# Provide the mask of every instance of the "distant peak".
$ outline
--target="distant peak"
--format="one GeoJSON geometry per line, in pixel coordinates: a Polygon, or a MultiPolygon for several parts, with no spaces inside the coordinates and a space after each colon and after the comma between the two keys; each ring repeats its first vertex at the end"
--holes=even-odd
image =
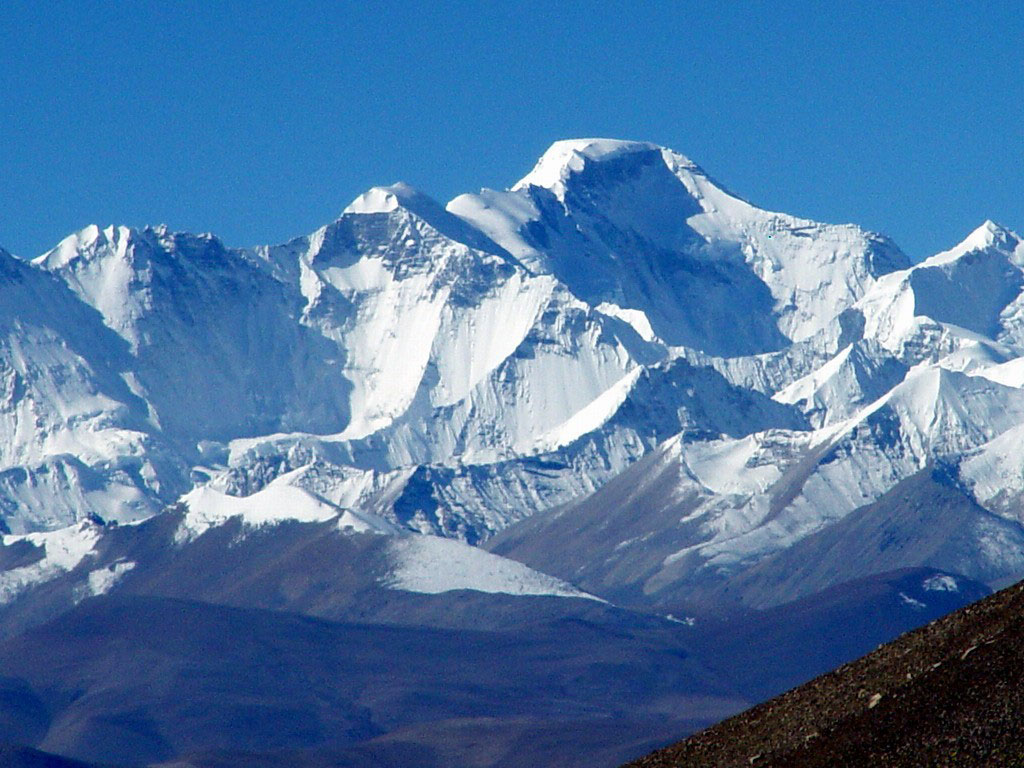
{"type": "Polygon", "coordinates": [[[357,197],[344,209],[343,214],[367,214],[388,213],[400,208],[407,208],[414,210],[426,203],[434,207],[438,207],[437,203],[418,190],[403,182],[398,182],[389,186],[379,186],[373,187],[357,197]]]}
{"type": "Polygon", "coordinates": [[[1020,237],[1011,230],[989,219],[978,227],[957,247],[965,250],[976,250],[995,246],[999,247],[1004,246],[1015,247],[1020,241],[1020,237]]]}
{"type": "Polygon", "coordinates": [[[210,246],[224,248],[223,243],[212,233],[193,234],[186,232],[173,232],[164,224],[139,228],[112,225],[102,228],[98,225],[92,224],[64,238],[55,248],[32,260],[32,263],[47,269],[60,269],[79,259],[90,259],[101,254],[115,255],[119,258],[126,258],[135,248],[159,249],[173,254],[183,247],[187,250],[210,246]]]}
{"type": "Polygon", "coordinates": [[[482,232],[448,211],[428,195],[405,183],[400,182],[387,186],[373,187],[357,197],[344,209],[342,216],[390,213],[400,210],[410,213],[447,237],[473,248],[511,258],[509,254],[482,232]]]}
{"type": "Polygon", "coordinates": [[[102,228],[98,225],[91,224],[65,238],[52,250],[34,259],[34,263],[50,268],[59,268],[69,263],[83,253],[95,251],[111,244],[114,248],[123,247],[138,237],[138,231],[129,227],[112,225],[102,228]]]}
{"type": "Polygon", "coordinates": [[[652,152],[662,150],[659,146],[646,142],[596,138],[562,140],[554,142],[539,159],[532,171],[511,188],[516,190],[534,186],[552,189],[562,184],[571,173],[582,171],[587,161],[604,161],[628,154],[652,152]]]}
{"type": "Polygon", "coordinates": [[[604,138],[584,138],[560,140],[553,143],[540,159],[540,163],[545,163],[550,161],[561,162],[566,158],[574,156],[579,156],[594,160],[601,160],[639,152],[660,151],[664,148],[650,142],[604,138]]]}
{"type": "Polygon", "coordinates": [[[563,193],[565,184],[572,174],[583,171],[587,164],[619,159],[627,155],[648,156],[652,153],[658,153],[668,168],[677,176],[683,173],[706,175],[697,165],[684,156],[670,149],[648,142],[601,138],[585,138],[555,141],[540,158],[533,169],[512,187],[513,191],[535,186],[549,189],[559,196],[563,193]]]}
{"type": "Polygon", "coordinates": [[[982,236],[985,240],[991,244],[1001,240],[1014,239],[1018,239],[1016,234],[1011,230],[989,219],[988,219],[972,233],[971,237],[982,236]]]}
{"type": "Polygon", "coordinates": [[[950,249],[929,258],[923,264],[933,265],[953,261],[966,254],[995,248],[1001,251],[1016,252],[1024,249],[1024,242],[1021,237],[1011,230],[991,220],[986,220],[957,245],[950,249]]]}

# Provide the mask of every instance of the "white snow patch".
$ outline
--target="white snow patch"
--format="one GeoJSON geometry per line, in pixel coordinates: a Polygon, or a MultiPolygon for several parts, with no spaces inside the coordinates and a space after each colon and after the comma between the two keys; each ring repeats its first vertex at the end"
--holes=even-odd
{"type": "Polygon", "coordinates": [[[100,527],[89,521],[84,521],[59,530],[18,535],[4,535],[3,546],[11,546],[20,541],[27,541],[36,546],[44,548],[45,554],[41,559],[28,565],[0,572],[0,604],[10,603],[19,593],[31,586],[51,580],[75,568],[88,556],[93,554],[95,546],[101,535],[100,527]]]}
{"type": "Polygon", "coordinates": [[[522,230],[524,223],[538,218],[540,213],[527,194],[514,194],[484,189],[478,194],[462,194],[448,203],[446,210],[480,231],[507,250],[511,254],[532,268],[538,268],[543,262],[543,256],[523,238],[522,230]]]}
{"type": "MultiPolygon", "coordinates": [[[[780,476],[780,469],[777,463],[763,460],[765,455],[772,451],[766,433],[755,433],[743,438],[706,441],[681,446],[683,459],[691,476],[705,488],[717,494],[757,494],[765,492],[780,476]]],[[[806,439],[805,434],[793,435],[799,441],[806,439]]]]}
{"type": "Polygon", "coordinates": [[[90,572],[88,578],[89,593],[94,596],[105,594],[122,578],[124,574],[133,569],[137,564],[132,561],[119,561],[105,568],[97,569],[90,572]]]}
{"type": "MultiPolygon", "coordinates": [[[[816,392],[830,379],[838,375],[843,365],[849,358],[854,345],[850,344],[845,347],[830,360],[820,367],[785,387],[774,395],[773,399],[779,402],[789,404],[796,404],[804,400],[812,400],[816,392]]],[[[855,392],[847,393],[852,396],[855,392]]]]}
{"type": "Polygon", "coordinates": [[[623,308],[610,302],[602,302],[596,306],[595,310],[609,316],[622,320],[631,326],[644,340],[649,342],[654,341],[656,337],[646,313],[642,310],[623,308]]]}
{"type": "Polygon", "coordinates": [[[637,379],[644,369],[638,366],[564,422],[540,437],[532,448],[532,452],[541,453],[551,451],[568,444],[586,434],[598,429],[616,413],[626,399],[637,379]]]}
{"type": "Polygon", "coordinates": [[[390,589],[429,594],[435,594],[458,590],[467,590],[523,596],[550,596],[580,598],[606,602],[601,599],[582,591],[559,579],[534,570],[523,564],[485,551],[456,540],[428,535],[398,536],[391,544],[390,553],[394,563],[392,572],[381,581],[390,589]]]}
{"type": "Polygon", "coordinates": [[[999,384],[1010,387],[1019,388],[1024,387],[1024,357],[1020,357],[1001,364],[977,370],[970,371],[969,375],[981,376],[999,384]]]}
{"type": "Polygon", "coordinates": [[[936,254],[923,261],[920,266],[937,266],[954,262],[966,254],[973,252],[986,250],[993,247],[1000,247],[1004,249],[1014,251],[1016,257],[1013,262],[1020,265],[1024,252],[1020,237],[1010,230],[990,220],[986,221],[970,233],[963,241],[951,249],[936,254]]]}
{"type": "Polygon", "coordinates": [[[365,214],[388,213],[398,209],[404,201],[416,194],[414,188],[400,182],[393,185],[374,187],[355,198],[344,210],[343,214],[365,214]]]}
{"type": "Polygon", "coordinates": [[[899,592],[899,596],[905,604],[919,610],[927,608],[926,604],[909,596],[903,592],[899,592]]]}
{"type": "Polygon", "coordinates": [[[199,487],[180,498],[188,509],[175,535],[175,543],[183,543],[196,539],[211,528],[219,526],[234,518],[240,518],[244,527],[255,528],[290,521],[313,523],[337,519],[338,529],[360,532],[380,532],[380,527],[363,515],[336,506],[314,496],[308,492],[289,483],[291,473],[280,477],[257,493],[244,497],[231,496],[206,486],[199,487]]]}
{"type": "Polygon", "coordinates": [[[927,591],[959,592],[959,586],[955,578],[951,576],[943,574],[936,574],[925,579],[922,583],[923,589],[927,591]]]}

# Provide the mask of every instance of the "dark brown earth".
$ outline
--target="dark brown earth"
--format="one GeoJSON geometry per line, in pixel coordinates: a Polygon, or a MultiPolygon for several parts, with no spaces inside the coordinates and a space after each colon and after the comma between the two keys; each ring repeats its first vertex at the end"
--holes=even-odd
{"type": "Polygon", "coordinates": [[[876,651],[678,743],[628,764],[634,768],[754,766],[758,768],[865,766],[920,768],[930,766],[1024,766],[1024,581],[879,647],[876,651]]]}

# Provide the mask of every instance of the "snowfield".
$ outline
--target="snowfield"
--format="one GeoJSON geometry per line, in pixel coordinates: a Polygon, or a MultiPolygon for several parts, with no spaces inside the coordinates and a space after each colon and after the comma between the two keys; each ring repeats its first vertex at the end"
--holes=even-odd
{"type": "Polygon", "coordinates": [[[522,564],[467,545],[459,541],[426,535],[396,537],[390,549],[394,562],[392,573],[384,579],[384,584],[391,589],[432,594],[463,590],[515,595],[550,596],[601,600],[571,586],[567,583],[531,569],[522,564]]]}

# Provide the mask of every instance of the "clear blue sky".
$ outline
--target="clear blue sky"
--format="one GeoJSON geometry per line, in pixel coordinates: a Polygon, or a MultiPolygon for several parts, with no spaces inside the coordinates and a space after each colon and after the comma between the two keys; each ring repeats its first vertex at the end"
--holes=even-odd
{"type": "Polygon", "coordinates": [[[893,236],[915,259],[953,244],[987,217],[1024,230],[1024,14],[1021,3],[879,2],[831,13],[846,3],[612,2],[302,2],[27,2],[0,2],[0,245],[24,256],[36,255],[86,223],[166,224],[176,229],[216,232],[233,246],[282,241],[332,220],[355,195],[371,185],[405,180],[442,201],[483,186],[506,187],[522,176],[551,141],[580,135],[654,140],[687,154],[735,192],[762,206],[832,222],[852,221],[893,236]]]}

